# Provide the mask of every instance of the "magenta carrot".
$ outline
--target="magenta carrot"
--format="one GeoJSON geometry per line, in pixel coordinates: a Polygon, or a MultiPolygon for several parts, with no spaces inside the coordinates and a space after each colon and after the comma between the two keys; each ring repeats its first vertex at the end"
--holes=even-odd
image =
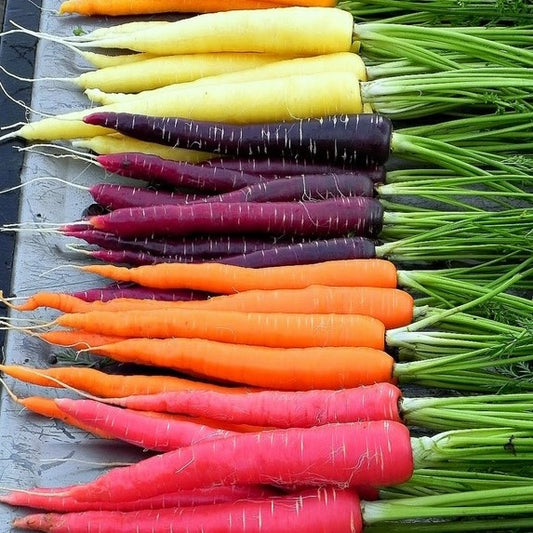
{"type": "Polygon", "coordinates": [[[95,202],[110,210],[133,207],[138,207],[169,204],[183,204],[201,200],[203,196],[196,193],[182,193],[151,189],[144,187],[134,187],[130,186],[105,183],[92,185],[89,189],[90,194],[95,202]]]}
{"type": "Polygon", "coordinates": [[[271,235],[283,235],[290,234],[311,237],[336,237],[351,234],[373,237],[379,234],[382,228],[384,211],[380,202],[376,199],[363,197],[354,197],[320,201],[252,203],[244,202],[196,204],[180,206],[158,206],[117,210],[105,215],[90,217],[89,222],[95,229],[112,232],[125,237],[159,235],[179,236],[196,234],[225,233],[223,234],[263,233],[271,235]]]}
{"type": "Polygon", "coordinates": [[[162,509],[190,507],[236,501],[242,499],[249,499],[264,498],[275,495],[276,491],[271,487],[248,485],[244,486],[228,485],[219,485],[210,487],[188,490],[179,490],[144,499],[140,499],[123,502],[81,502],[69,497],[59,497],[53,494],[54,489],[41,489],[13,491],[5,495],[0,495],[0,502],[15,506],[66,513],[93,510],[111,510],[124,512],[145,509],[162,509]]]}
{"type": "Polygon", "coordinates": [[[265,178],[236,170],[205,166],[189,163],[172,161],[153,155],[133,152],[135,153],[126,153],[103,155],[97,156],[96,160],[105,170],[122,176],[179,187],[184,187],[217,193],[231,191],[264,181],[265,178]]]}
{"type": "Polygon", "coordinates": [[[385,163],[390,156],[392,129],[392,122],[381,115],[369,114],[347,115],[258,124],[240,125],[193,120],[171,117],[156,117],[136,114],[104,112],[97,111],[83,118],[86,123],[110,128],[137,139],[184,148],[232,156],[277,157],[290,157],[306,159],[313,162],[345,165],[351,167],[385,163]]]}
{"type": "Polygon", "coordinates": [[[283,487],[332,485],[345,488],[359,485],[382,486],[405,482],[411,477],[413,470],[413,457],[409,432],[405,424],[389,421],[377,421],[342,424],[331,424],[304,429],[290,428],[242,434],[225,439],[217,439],[157,455],[128,466],[106,472],[93,481],[64,491],[58,490],[58,495],[70,496],[82,501],[107,501],[145,498],[181,489],[189,489],[220,484],[273,484],[283,487]]]}
{"type": "Polygon", "coordinates": [[[90,426],[99,429],[103,426],[109,430],[108,435],[115,438],[145,449],[163,452],[213,439],[228,437],[234,435],[233,431],[215,428],[191,421],[170,416],[152,416],[148,414],[130,409],[124,409],[93,400],[76,400],[64,398],[55,400],[56,404],[62,412],[81,422],[89,419],[94,423],[90,426]]]}
{"type": "MultiPolygon", "coordinates": [[[[230,395],[213,391],[188,391],[134,396],[112,399],[113,404],[132,409],[159,411],[169,413],[177,413],[230,421],[236,424],[248,424],[281,428],[300,427],[309,427],[337,422],[341,423],[371,420],[388,420],[401,421],[400,408],[401,390],[391,383],[379,383],[374,385],[347,389],[300,391],[293,392],[269,390],[230,395]]],[[[84,423],[95,425],[95,416],[80,418],[84,423]]],[[[63,410],[63,403],[74,400],[59,400],[59,407],[63,410]]],[[[70,408],[67,413],[72,416],[79,418],[70,408]]],[[[103,430],[110,431],[105,427],[95,426],[103,430]]]]}
{"type": "Polygon", "coordinates": [[[234,533],[262,533],[266,532],[287,533],[362,533],[361,507],[356,493],[350,490],[339,491],[327,487],[268,498],[243,498],[231,502],[200,506],[159,510],[143,510],[122,513],[99,511],[90,511],[79,513],[55,514],[37,514],[15,519],[13,526],[18,528],[36,530],[51,533],[137,533],[168,533],[181,531],[189,533],[222,532],[230,531],[234,533]]]}

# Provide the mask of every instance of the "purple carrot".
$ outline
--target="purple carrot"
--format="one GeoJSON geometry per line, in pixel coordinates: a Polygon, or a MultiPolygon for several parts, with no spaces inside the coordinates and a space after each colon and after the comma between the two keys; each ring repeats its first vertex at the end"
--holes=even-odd
{"type": "MultiPolygon", "coordinates": [[[[309,174],[327,174],[333,172],[342,172],[347,170],[341,165],[314,164],[305,160],[297,161],[292,157],[286,158],[224,158],[211,159],[197,164],[207,167],[215,167],[244,172],[265,177],[280,177],[292,175],[309,174]]],[[[373,166],[364,168],[365,173],[376,183],[384,183],[386,174],[384,166],[373,166]]]]}
{"type": "Polygon", "coordinates": [[[137,207],[167,204],[182,204],[197,201],[208,197],[194,193],[182,193],[159,190],[143,187],[135,187],[117,184],[101,183],[90,187],[89,191],[94,201],[107,209],[112,210],[131,207],[137,207]]]}
{"type": "Polygon", "coordinates": [[[320,175],[305,175],[289,176],[259,183],[240,189],[212,196],[164,191],[147,188],[103,183],[90,187],[89,190],[95,202],[107,209],[112,210],[131,207],[145,207],[159,205],[180,205],[190,203],[251,201],[258,202],[324,199],[345,196],[374,196],[374,182],[363,172],[343,172],[320,175]]]}
{"type": "Polygon", "coordinates": [[[256,237],[248,235],[216,235],[183,237],[175,239],[170,239],[150,237],[134,238],[122,238],[112,233],[92,229],[88,230],[77,231],[71,227],[69,231],[62,232],[66,235],[75,237],[83,240],[89,244],[98,246],[104,249],[120,251],[125,250],[140,251],[157,256],[190,256],[196,258],[208,258],[246,254],[275,247],[281,245],[294,243],[294,239],[282,239],[266,236],[256,237]]]}
{"type": "Polygon", "coordinates": [[[192,163],[172,161],[153,155],[141,153],[120,153],[97,156],[96,160],[107,171],[123,176],[155,183],[170,185],[176,187],[183,187],[216,193],[221,193],[238,189],[264,181],[265,178],[236,170],[204,166],[192,163]]]}
{"type": "Polygon", "coordinates": [[[358,259],[368,259],[376,257],[375,244],[372,240],[364,237],[346,237],[323,240],[315,240],[307,242],[282,245],[268,249],[226,258],[219,261],[226,264],[254,268],[260,268],[278,266],[309,264],[335,260],[358,259]]]}
{"type": "Polygon", "coordinates": [[[298,161],[303,160],[352,167],[386,163],[390,155],[392,131],[392,122],[383,116],[374,114],[343,115],[278,122],[243,125],[212,122],[170,117],[156,117],[137,114],[105,112],[97,112],[84,117],[84,121],[89,124],[107,127],[137,139],[183,148],[237,157],[291,157],[298,161]]]}
{"type": "Polygon", "coordinates": [[[129,298],[148,299],[166,301],[180,301],[203,300],[208,298],[213,295],[207,292],[182,289],[176,289],[172,290],[147,288],[136,284],[112,283],[105,287],[88,289],[74,292],[71,295],[89,302],[94,301],[109,301],[118,298],[129,298]]]}
{"type": "Polygon", "coordinates": [[[197,200],[195,203],[210,201],[237,202],[270,202],[308,200],[320,200],[337,197],[360,196],[374,196],[374,183],[371,178],[366,175],[364,171],[348,172],[289,176],[256,184],[245,188],[230,192],[197,200]]]}
{"type": "Polygon", "coordinates": [[[181,235],[223,233],[228,234],[265,233],[271,235],[298,235],[310,237],[327,237],[344,236],[348,234],[373,237],[380,233],[383,223],[384,210],[380,202],[374,198],[360,197],[306,202],[232,203],[205,203],[180,206],[158,206],[143,208],[133,208],[114,211],[108,214],[90,217],[89,221],[95,229],[112,232],[124,237],[160,235],[181,235]]]}
{"type": "Polygon", "coordinates": [[[274,246],[268,249],[236,255],[226,255],[218,257],[194,257],[186,255],[175,255],[158,256],[138,250],[94,250],[86,251],[92,258],[115,264],[125,264],[133,266],[151,265],[161,263],[186,263],[210,261],[215,261],[220,263],[252,268],[257,268],[317,263],[322,261],[375,258],[375,245],[373,241],[364,237],[346,237],[323,240],[318,240],[274,246]]]}

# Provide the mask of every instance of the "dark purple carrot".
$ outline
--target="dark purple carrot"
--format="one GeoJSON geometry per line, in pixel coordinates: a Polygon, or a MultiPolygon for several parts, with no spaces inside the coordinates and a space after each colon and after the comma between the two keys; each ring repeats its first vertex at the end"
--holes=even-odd
{"type": "Polygon", "coordinates": [[[94,288],[71,293],[71,295],[89,302],[94,301],[107,301],[119,298],[129,298],[148,299],[166,301],[185,301],[206,299],[212,295],[206,292],[183,289],[161,289],[149,288],[130,283],[123,283],[117,282],[101,288],[94,288]]]}
{"type": "Polygon", "coordinates": [[[262,182],[265,178],[235,170],[216,167],[203,166],[191,163],[168,160],[157,156],[141,153],[121,153],[117,154],[101,155],[96,158],[97,162],[107,171],[123,176],[155,183],[161,183],[177,187],[183,187],[218,193],[228,192],[262,182]]]}
{"type": "Polygon", "coordinates": [[[279,239],[274,237],[264,236],[238,235],[206,235],[184,237],[173,239],[158,238],[152,237],[124,238],[112,233],[92,229],[88,230],[76,231],[76,228],[71,226],[69,230],[63,231],[64,235],[81,239],[89,244],[98,246],[104,249],[119,251],[125,250],[134,251],[140,251],[157,256],[191,256],[195,258],[208,258],[239,255],[269,249],[277,246],[294,243],[294,239],[279,239]]]}
{"type": "Polygon", "coordinates": [[[255,268],[278,266],[311,264],[326,261],[352,259],[368,259],[376,257],[375,245],[372,240],[364,237],[347,237],[322,240],[315,240],[307,242],[282,245],[268,249],[226,258],[218,261],[227,264],[255,268]]]}
{"type": "Polygon", "coordinates": [[[372,114],[344,115],[257,124],[238,125],[169,117],[155,117],[137,114],[104,112],[97,112],[84,117],[84,121],[89,124],[108,127],[134,138],[187,149],[197,150],[236,157],[274,158],[283,157],[349,167],[358,167],[385,163],[390,155],[392,132],[392,122],[380,115],[372,114]]]}
{"type": "Polygon", "coordinates": [[[195,203],[210,201],[237,202],[270,202],[308,200],[322,200],[330,198],[356,196],[374,196],[374,183],[371,178],[366,175],[365,171],[347,172],[289,176],[259,183],[245,188],[230,192],[197,200],[195,203]]]}
{"type": "Polygon", "coordinates": [[[230,234],[265,233],[269,235],[299,235],[309,237],[331,237],[351,235],[377,236],[380,232],[383,224],[384,211],[380,202],[373,198],[359,197],[306,202],[232,203],[204,203],[180,206],[158,206],[143,208],[133,208],[117,210],[104,215],[89,217],[89,223],[96,229],[111,232],[124,237],[138,237],[156,235],[170,235],[181,236],[193,234],[214,234],[219,233],[230,234]]]}
{"type": "MultiPolygon", "coordinates": [[[[266,177],[280,177],[292,175],[307,174],[325,174],[333,172],[344,172],[347,170],[342,165],[314,164],[305,160],[297,161],[293,157],[285,158],[224,158],[220,158],[212,159],[198,163],[199,166],[223,168],[266,177]]],[[[372,166],[364,169],[366,174],[376,183],[384,183],[386,174],[384,166],[372,166]]]]}
{"type": "Polygon", "coordinates": [[[375,245],[372,240],[364,237],[347,237],[322,240],[318,240],[274,246],[270,248],[253,252],[227,256],[203,258],[184,255],[172,256],[173,255],[161,256],[155,255],[141,251],[125,250],[92,250],[84,252],[93,258],[115,264],[126,264],[132,266],[150,265],[161,263],[187,263],[209,261],[215,261],[220,263],[252,268],[259,268],[275,266],[311,264],[324,261],[371,258],[375,257],[375,245]]]}

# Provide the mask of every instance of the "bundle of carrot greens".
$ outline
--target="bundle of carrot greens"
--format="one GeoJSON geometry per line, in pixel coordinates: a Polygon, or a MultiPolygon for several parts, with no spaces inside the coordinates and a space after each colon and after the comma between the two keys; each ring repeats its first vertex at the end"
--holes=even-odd
{"type": "MultiPolygon", "coordinates": [[[[440,531],[527,531],[533,519],[532,334],[533,291],[531,157],[531,33],[526,5],[513,9],[480,0],[452,10],[446,0],[350,2],[243,1],[194,3],[195,12],[214,12],[178,20],[124,23],[67,38],[36,33],[103,67],[62,80],[82,87],[96,107],[30,122],[1,138],[64,142],[51,149],[84,160],[107,180],[84,188],[94,202],[77,221],[55,221],[41,231],[77,240],[69,248],[100,262],[73,266],[79,275],[109,280],[103,288],[88,284],[70,292],[32,291],[24,301],[1,297],[10,314],[0,326],[70,354],[70,360],[52,366],[0,364],[0,371],[14,381],[2,382],[11,401],[29,411],[58,420],[93,437],[145,451],[139,462],[111,468],[91,481],[57,487],[18,488],[0,495],[2,503],[36,510],[14,520],[13,527],[55,533],[285,532],[440,531]],[[456,25],[456,14],[479,22],[503,20],[489,27],[456,25]],[[17,394],[17,382],[26,382],[35,394],[17,394]],[[443,18],[442,28],[427,23],[436,16],[443,18]]],[[[60,13],[122,15],[122,2],[65,1],[60,13]]],[[[135,8],[190,12],[192,3],[171,1],[135,8]]],[[[5,231],[35,231],[36,224],[5,224],[5,231]]]]}

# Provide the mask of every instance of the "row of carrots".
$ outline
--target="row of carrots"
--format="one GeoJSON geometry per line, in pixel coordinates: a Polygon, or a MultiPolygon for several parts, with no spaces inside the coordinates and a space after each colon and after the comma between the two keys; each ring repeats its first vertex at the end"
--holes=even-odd
{"type": "MultiPolygon", "coordinates": [[[[267,263],[244,267],[229,261],[154,262],[139,267],[93,264],[80,268],[115,283],[103,299],[106,290],[35,294],[21,305],[5,300],[15,313],[46,307],[61,313],[49,323],[36,323],[25,329],[6,319],[6,326],[55,344],[90,353],[94,363],[103,357],[158,368],[164,375],[118,375],[87,367],[53,367],[48,369],[3,365],[3,373],[39,386],[73,389],[87,399],[12,398],[33,411],[60,418],[104,439],[120,439],[148,451],[150,456],[128,467],[112,468],[90,483],[10,492],[0,499],[5,503],[44,510],[15,520],[14,527],[52,532],[526,530],[531,516],[530,393],[501,394],[501,391],[530,389],[515,373],[529,366],[531,334],[526,318],[531,314],[532,302],[506,289],[532,288],[526,232],[530,216],[530,197],[502,173],[499,195],[503,200],[511,189],[527,207],[491,212],[410,212],[406,205],[394,213],[400,231],[382,235],[386,244],[400,234],[404,245],[434,246],[420,269],[400,270],[390,260],[325,256],[269,267],[267,263]],[[397,386],[406,382],[452,390],[444,397],[405,397],[397,386]],[[454,268],[428,263],[444,242],[452,254],[454,241],[471,250],[452,257],[454,268]],[[455,390],[492,391],[493,394],[458,396],[455,390]],[[507,315],[507,323],[496,319],[491,304],[507,315]],[[422,428],[427,433],[415,438],[408,428],[422,428]],[[483,253],[508,247],[501,257],[483,253]],[[461,263],[465,256],[475,262],[474,268],[461,263]],[[482,517],[499,517],[498,526],[482,517]],[[410,228],[402,230],[401,221],[412,221],[410,228]]],[[[391,146],[418,146],[418,154],[446,150],[436,165],[490,182],[508,163],[496,156],[488,164],[484,152],[397,135],[391,146]]],[[[219,174],[228,158],[217,164],[194,162],[195,154],[221,151],[242,163],[240,152],[216,138],[220,150],[200,145],[231,124],[172,120],[180,132],[159,155],[185,153],[174,147],[183,141],[183,129],[191,128],[192,168],[213,168],[219,174]]],[[[94,134],[95,120],[138,123],[150,117],[133,115],[125,99],[126,116],[75,114],[67,128],[43,134],[37,122],[16,132],[29,140],[94,134]]],[[[326,164],[336,177],[340,170],[315,144],[325,118],[310,121],[313,135],[299,133],[276,159],[267,159],[269,167],[298,151],[304,166],[326,164]],[[307,161],[306,154],[319,154],[318,160],[307,161]]],[[[154,234],[177,234],[148,226],[145,235],[136,232],[150,207],[134,208],[122,224],[134,232],[119,237],[148,244],[154,234]]],[[[104,223],[121,209],[60,227],[66,235],[95,230],[118,234],[104,223]]],[[[322,203],[330,220],[339,218],[328,200],[289,199],[286,208],[305,206],[301,219],[320,227],[309,210],[322,203]]],[[[271,138],[296,126],[302,129],[305,120],[252,125],[250,138],[259,131],[271,138]]],[[[265,231],[258,241],[267,243],[270,236],[276,250],[280,235],[289,229],[280,225],[278,232],[265,231]]],[[[169,212],[169,219],[183,223],[167,205],[153,205],[154,216],[169,212]]],[[[287,215],[270,200],[265,209],[286,223],[287,215]]],[[[333,118],[332,123],[363,122],[365,115],[333,118]]],[[[193,236],[202,220],[192,211],[189,226],[193,236]]],[[[342,229],[338,239],[352,239],[351,227],[342,229]]],[[[221,220],[214,202],[201,202],[221,220]]],[[[249,213],[245,224],[254,224],[258,210],[249,213]]],[[[248,172],[233,168],[232,177],[245,177],[248,172]]],[[[309,231],[308,242],[316,247],[317,234],[309,231]]],[[[519,167],[511,167],[520,181],[526,179],[519,167]]],[[[168,138],[169,128],[163,123],[160,137],[168,138]]],[[[341,142],[338,133],[329,134],[329,142],[341,142]]],[[[360,134],[368,145],[368,129],[360,134]]],[[[242,238],[242,225],[233,233],[242,238]]],[[[256,146],[267,147],[264,137],[256,146]]],[[[144,132],[158,129],[151,123],[144,132]]]]}

